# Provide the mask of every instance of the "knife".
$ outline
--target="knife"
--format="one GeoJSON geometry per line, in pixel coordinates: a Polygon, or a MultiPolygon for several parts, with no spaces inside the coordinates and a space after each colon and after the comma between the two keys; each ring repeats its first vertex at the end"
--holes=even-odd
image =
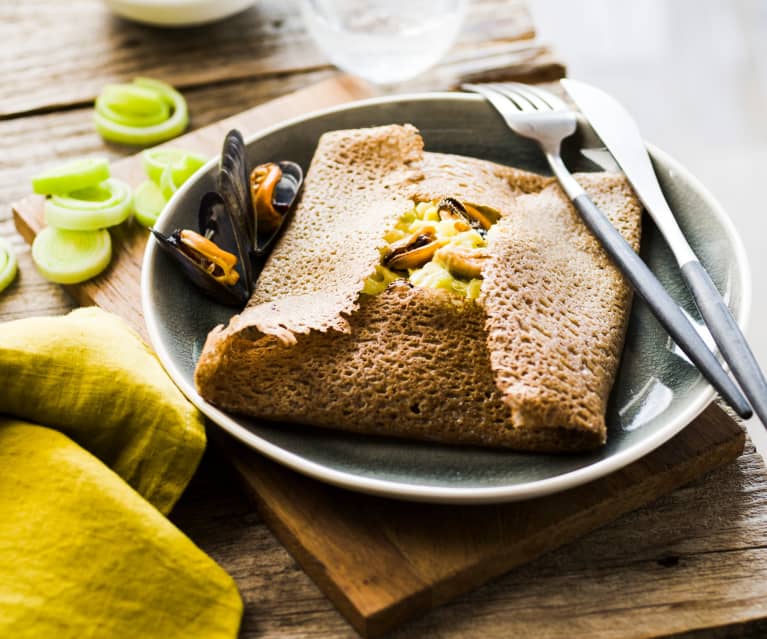
{"type": "Polygon", "coordinates": [[[742,332],[712,280],[689,245],[663,195],[645,146],[635,121],[619,102],[604,92],[585,83],[567,79],[560,81],[618,164],[668,244],[680,268],[681,273],[706,324],[730,369],[763,425],[767,427],[767,381],[742,332]]]}

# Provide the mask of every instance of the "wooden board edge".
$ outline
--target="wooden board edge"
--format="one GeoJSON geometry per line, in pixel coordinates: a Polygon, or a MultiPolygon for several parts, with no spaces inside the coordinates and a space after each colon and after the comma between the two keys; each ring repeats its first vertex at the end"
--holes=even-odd
{"type": "MultiPolygon", "coordinates": [[[[279,541],[352,627],[363,637],[377,637],[399,624],[391,624],[387,617],[393,614],[403,622],[410,619],[416,618],[433,607],[428,584],[424,584],[423,588],[410,594],[386,609],[384,618],[369,616],[359,609],[345,591],[326,574],[323,564],[316,559],[310,550],[306,548],[262,495],[258,485],[252,481],[252,470],[245,473],[240,465],[243,461],[243,456],[229,450],[226,453],[228,459],[232,460],[239,480],[243,486],[248,497],[255,505],[260,515],[268,527],[279,541]]],[[[256,472],[261,475],[271,472],[262,465],[256,472]]],[[[263,458],[264,464],[268,466],[277,463],[263,458]]],[[[230,445],[222,444],[225,452],[230,445]]]]}
{"type": "MultiPolygon", "coordinates": [[[[412,612],[392,608],[381,611],[366,619],[366,624],[362,628],[354,627],[367,639],[375,639],[404,623],[424,614],[428,611],[507,573],[517,567],[535,560],[545,554],[558,549],[616,520],[625,514],[647,505],[716,469],[734,462],[743,452],[746,440],[746,432],[735,424],[732,436],[716,444],[706,452],[651,478],[646,482],[637,483],[628,494],[628,498],[597,505],[579,513],[556,543],[547,543],[543,533],[532,537],[525,547],[526,552],[520,560],[519,553],[489,556],[481,563],[470,569],[456,572],[436,587],[428,589],[429,607],[412,612]],[[401,612],[406,612],[407,616],[401,616],[401,612]]],[[[586,491],[588,484],[578,488],[586,491]]],[[[633,464],[624,469],[629,473],[633,464]]]]}
{"type": "MultiPolygon", "coordinates": [[[[260,493],[262,487],[253,478],[254,473],[262,478],[281,473],[304,482],[319,482],[284,468],[253,451],[237,449],[240,445],[218,430],[213,438],[234,462],[236,473],[269,528],[355,630],[367,639],[374,639],[446,602],[547,553],[563,546],[617,519],[622,515],[644,506],[713,470],[735,461],[743,452],[746,440],[745,431],[713,404],[703,414],[713,412],[715,418],[726,417],[728,426],[721,438],[699,454],[678,464],[669,465],[661,472],[633,486],[629,493],[605,503],[599,503],[573,517],[555,543],[548,542],[546,532],[533,536],[519,551],[497,553],[466,569],[457,571],[436,585],[424,583],[416,574],[413,579],[423,584],[401,599],[373,611],[362,611],[342,588],[326,575],[322,564],[282,520],[260,493]],[[254,472],[252,465],[254,459],[259,466],[254,472]]],[[[673,444],[674,438],[648,456],[661,456],[661,450],[673,444]]],[[[621,470],[628,473],[643,460],[639,460],[621,470]]],[[[588,484],[571,490],[588,490],[588,484]]]]}
{"type": "MultiPolygon", "coordinates": [[[[468,591],[521,565],[568,544],[635,510],[645,506],[717,469],[732,463],[740,457],[744,450],[746,439],[745,431],[738,427],[737,432],[733,431],[731,437],[716,444],[706,451],[664,471],[632,486],[620,499],[598,504],[579,513],[573,520],[562,527],[563,535],[560,541],[554,544],[548,544],[545,539],[546,531],[540,531],[527,542],[525,555],[522,561],[504,554],[490,556],[475,568],[454,574],[435,592],[434,605],[440,605],[468,591]]],[[[623,469],[630,474],[633,463],[623,469]]],[[[586,489],[588,484],[578,488],[586,489]]]]}

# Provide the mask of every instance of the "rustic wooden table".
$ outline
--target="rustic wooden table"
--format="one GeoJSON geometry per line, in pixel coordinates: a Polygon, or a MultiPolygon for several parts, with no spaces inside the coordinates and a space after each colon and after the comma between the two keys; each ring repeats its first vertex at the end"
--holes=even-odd
{"type": "MultiPolygon", "coordinates": [[[[0,4],[0,235],[10,239],[19,256],[20,272],[16,282],[0,296],[0,320],[67,312],[74,304],[60,288],[44,281],[33,268],[26,244],[14,233],[9,204],[29,191],[29,176],[51,160],[97,153],[114,159],[134,151],[103,144],[91,124],[91,101],[104,83],[141,74],[166,79],[185,91],[196,128],[329,76],[334,72],[307,39],[292,3],[261,0],[252,10],[212,27],[175,31],[146,28],[111,17],[97,0],[6,0],[0,4]]],[[[557,551],[547,555],[403,627],[395,636],[485,637],[526,636],[554,637],[763,636],[767,633],[767,487],[763,461],[750,446],[738,461],[557,551]]],[[[242,637],[355,637],[351,628],[270,533],[243,494],[222,456],[212,448],[171,519],[236,578],[246,603],[242,637]]],[[[459,78],[492,76],[500,67],[504,76],[546,80],[562,75],[562,67],[551,53],[531,40],[535,33],[523,2],[487,0],[475,2],[459,42],[445,62],[413,86],[432,88],[451,86],[459,78]]]]}

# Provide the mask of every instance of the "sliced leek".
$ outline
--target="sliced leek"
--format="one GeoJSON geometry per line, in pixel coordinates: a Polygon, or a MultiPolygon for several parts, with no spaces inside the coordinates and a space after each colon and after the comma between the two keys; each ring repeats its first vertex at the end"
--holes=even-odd
{"type": "Polygon", "coordinates": [[[204,161],[200,162],[199,156],[186,155],[177,165],[172,164],[166,165],[161,174],[159,184],[162,194],[166,199],[170,199],[177,189],[199,169],[204,163],[204,161]]]}
{"type": "Polygon", "coordinates": [[[145,227],[150,227],[155,224],[167,201],[158,185],[151,180],[147,180],[140,185],[136,190],[134,194],[134,214],[137,221],[145,227]]]}
{"type": "Polygon", "coordinates": [[[45,227],[36,237],[32,246],[32,258],[39,272],[49,281],[62,284],[75,284],[89,279],[101,273],[107,266],[111,258],[111,239],[108,230],[86,231],[74,231],[45,227]]]}
{"type": "Polygon", "coordinates": [[[167,166],[173,166],[188,173],[180,182],[185,181],[193,173],[205,164],[207,160],[204,156],[194,153],[175,148],[154,148],[146,150],[142,154],[142,161],[144,169],[148,177],[159,186],[162,173],[167,166]]]}
{"type": "Polygon", "coordinates": [[[97,185],[69,193],[68,195],[55,195],[46,201],[44,209],[46,224],[61,229],[80,231],[91,231],[116,225],[122,223],[131,213],[132,196],[130,186],[119,180],[110,178],[97,185]]]}
{"type": "Polygon", "coordinates": [[[123,144],[142,146],[152,145],[176,137],[184,131],[188,124],[188,111],[186,102],[182,95],[171,86],[166,83],[148,78],[134,78],[133,84],[115,85],[108,85],[96,99],[95,108],[95,120],[97,131],[106,140],[123,144]],[[158,116],[167,106],[168,118],[151,124],[158,116]]]}
{"type": "Polygon", "coordinates": [[[170,104],[159,96],[155,91],[135,85],[108,85],[102,90],[97,107],[102,116],[114,122],[133,127],[145,127],[163,123],[170,117],[170,104]]]}
{"type": "Polygon", "coordinates": [[[50,169],[32,178],[32,185],[35,193],[47,195],[52,194],[64,194],[96,185],[110,177],[110,171],[108,161],[101,159],[87,158],[72,161],[50,169]]]}
{"type": "Polygon", "coordinates": [[[14,251],[6,240],[0,237],[0,293],[9,286],[16,276],[17,270],[17,263],[14,251]]]}

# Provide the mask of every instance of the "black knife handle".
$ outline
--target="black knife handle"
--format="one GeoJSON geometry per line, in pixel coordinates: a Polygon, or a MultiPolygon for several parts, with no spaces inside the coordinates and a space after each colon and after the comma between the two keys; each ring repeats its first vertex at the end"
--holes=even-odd
{"type": "Polygon", "coordinates": [[[767,381],[744,335],[709,275],[698,260],[694,260],[682,265],[681,270],[701,314],[731,371],[762,423],[767,426],[767,381]]]}
{"type": "Polygon", "coordinates": [[[748,419],[752,414],[750,406],[737,387],[708,348],[676,302],[668,293],[652,272],[608,219],[586,194],[582,193],[573,199],[573,203],[586,225],[599,240],[607,253],[672,338],[729,405],[744,419],[748,419]]]}

